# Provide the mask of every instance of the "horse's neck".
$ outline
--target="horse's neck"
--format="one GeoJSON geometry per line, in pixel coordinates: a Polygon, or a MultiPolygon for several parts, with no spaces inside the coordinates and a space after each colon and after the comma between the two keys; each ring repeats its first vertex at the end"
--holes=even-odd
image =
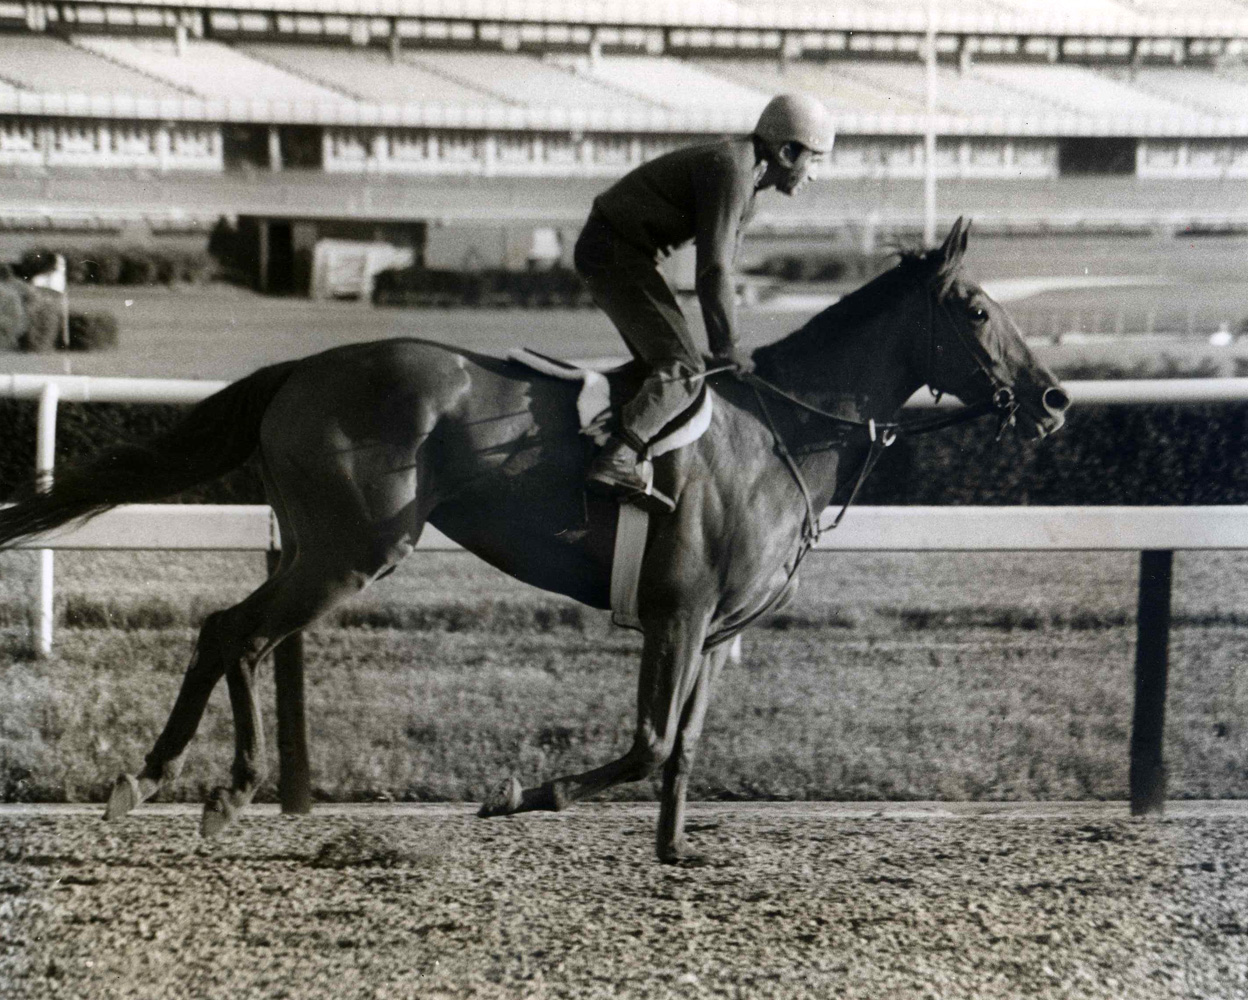
{"type": "MultiPolygon", "coordinates": [[[[900,310],[883,312],[849,329],[835,329],[830,322],[823,328],[806,329],[778,343],[767,352],[765,366],[760,367],[758,374],[811,405],[855,420],[888,421],[921,383],[913,361],[912,333],[923,319],[900,310]]],[[[828,423],[829,439],[836,428],[828,423]]]]}
{"type": "MultiPolygon", "coordinates": [[[[926,322],[921,295],[906,295],[894,309],[884,310],[850,329],[809,328],[775,345],[758,374],[810,405],[858,422],[888,423],[922,382],[915,362],[913,334],[926,322]]],[[[802,423],[803,453],[798,461],[816,504],[821,507],[829,504],[839,488],[859,469],[870,440],[865,428],[847,434],[845,425],[811,414],[793,414],[802,423]]]]}

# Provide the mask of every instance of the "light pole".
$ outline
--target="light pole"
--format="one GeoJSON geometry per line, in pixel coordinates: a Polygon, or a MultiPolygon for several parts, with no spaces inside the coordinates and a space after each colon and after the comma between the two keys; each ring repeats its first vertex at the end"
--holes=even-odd
{"type": "Polygon", "coordinates": [[[930,248],[936,244],[936,99],[937,77],[936,28],[936,10],[937,0],[927,0],[927,21],[925,58],[926,66],[926,109],[924,155],[924,246],[930,248]]]}

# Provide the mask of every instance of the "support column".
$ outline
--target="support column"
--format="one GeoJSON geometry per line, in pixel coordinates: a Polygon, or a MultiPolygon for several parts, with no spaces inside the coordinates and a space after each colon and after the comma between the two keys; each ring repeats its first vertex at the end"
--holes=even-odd
{"type": "Polygon", "coordinates": [[[1132,815],[1164,812],[1167,789],[1167,772],[1163,757],[1163,744],[1166,694],[1168,678],[1168,646],[1171,609],[1171,591],[1173,552],[1166,550],[1146,550],[1141,553],[1140,563],[1135,674],[1135,699],[1130,754],[1130,790],[1132,815]]]}
{"type": "Polygon", "coordinates": [[[924,139],[924,247],[929,248],[936,246],[936,163],[937,147],[936,124],[937,56],[936,8],[935,0],[928,0],[925,46],[925,112],[924,139]]]}
{"type": "MultiPolygon", "coordinates": [[[[38,490],[45,491],[52,487],[55,453],[56,425],[59,390],[55,383],[46,383],[39,397],[37,420],[36,473],[38,490]]],[[[54,552],[50,549],[42,549],[39,553],[40,562],[39,583],[39,607],[37,619],[38,635],[36,639],[36,650],[39,656],[48,656],[52,651],[54,619],[54,552]]]]}
{"type": "MultiPolygon", "coordinates": [[[[279,800],[284,814],[306,814],[312,811],[309,753],[309,732],[306,712],[303,632],[299,631],[289,636],[274,649],[273,659],[276,696],[277,742],[279,757],[279,800]]],[[[269,550],[267,558],[270,575],[275,572],[280,561],[280,551],[269,550]]]]}
{"type": "Polygon", "coordinates": [[[279,128],[271,125],[268,130],[268,141],[269,163],[270,171],[279,172],[283,169],[283,163],[279,128]]]}
{"type": "Polygon", "coordinates": [[[269,286],[270,230],[271,221],[267,219],[258,219],[257,224],[257,291],[267,292],[269,286]]]}

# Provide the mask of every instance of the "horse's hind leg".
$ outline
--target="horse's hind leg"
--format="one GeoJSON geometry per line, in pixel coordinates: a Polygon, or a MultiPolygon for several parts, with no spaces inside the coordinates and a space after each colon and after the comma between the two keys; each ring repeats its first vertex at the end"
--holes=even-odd
{"type": "Polygon", "coordinates": [[[164,729],[146,760],[145,767],[137,776],[122,774],[117,778],[106,809],[105,818],[111,821],[120,818],[175,779],[181,770],[183,753],[198,726],[212,691],[224,672],[224,665],[220,652],[221,611],[209,616],[202,627],[191,659],[174,706],[164,729]]]}
{"type": "MultiPolygon", "coordinates": [[[[145,768],[136,776],[123,773],[117,778],[106,809],[105,819],[114,820],[122,817],[176,779],[181,771],[183,753],[196,731],[212,691],[226,670],[226,662],[223,656],[223,627],[229,629],[224,613],[219,611],[209,615],[202,626],[176,701],[163,731],[145,760],[145,768]]],[[[263,462],[260,471],[269,497],[282,529],[283,546],[278,571],[247,599],[254,602],[275,586],[277,578],[293,564],[297,554],[297,545],[285,506],[263,462]]]]}
{"type": "Polygon", "coordinates": [[[313,555],[301,548],[297,557],[240,604],[209,617],[201,631],[195,655],[170,718],[137,779],[122,775],[114,791],[105,817],[118,818],[177,776],[183,752],[197,728],[213,686],[222,676],[226,676],[235,726],[235,756],[229,786],[214,790],[206,804],[200,831],[208,837],[222,830],[251,799],[264,776],[263,735],[254,684],[256,666],[282,639],[303,627],[392,567],[411,550],[412,544],[405,538],[392,545],[379,545],[375,539],[360,547],[353,558],[346,558],[340,545],[335,556],[313,555]]]}

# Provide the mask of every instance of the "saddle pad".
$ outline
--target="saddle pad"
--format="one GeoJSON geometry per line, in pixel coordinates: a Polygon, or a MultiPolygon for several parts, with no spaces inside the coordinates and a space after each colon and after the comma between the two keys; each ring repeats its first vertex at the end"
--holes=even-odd
{"type": "MultiPolygon", "coordinates": [[[[611,415],[609,382],[602,373],[550,358],[524,348],[509,350],[508,358],[542,374],[571,381],[581,381],[583,385],[577,399],[578,420],[582,434],[590,437],[596,445],[603,445],[609,436],[607,426],[611,415]]],[[[704,390],[699,396],[694,414],[670,432],[659,437],[650,446],[648,455],[652,458],[685,446],[698,439],[709,427],[713,413],[713,394],[704,390]]]]}

